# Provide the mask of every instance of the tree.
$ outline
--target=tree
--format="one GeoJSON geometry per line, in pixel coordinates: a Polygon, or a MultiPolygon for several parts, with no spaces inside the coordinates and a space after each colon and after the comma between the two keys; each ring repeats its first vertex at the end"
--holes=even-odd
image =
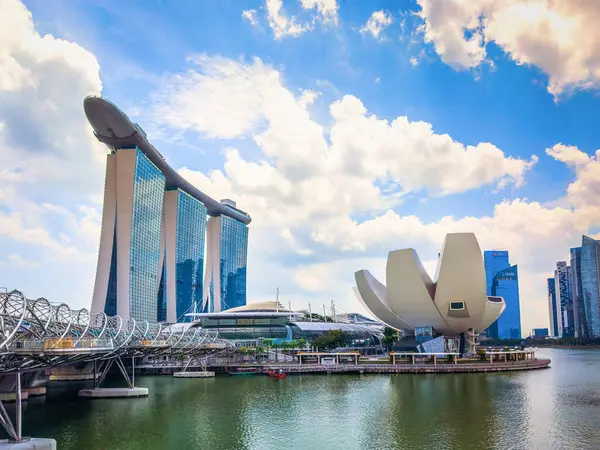
{"type": "Polygon", "coordinates": [[[348,340],[348,334],[341,330],[329,330],[326,334],[319,337],[313,341],[313,345],[314,345],[322,349],[326,349],[328,350],[339,347],[345,344],[348,340]]]}
{"type": "Polygon", "coordinates": [[[280,344],[276,343],[272,343],[271,346],[274,350],[275,348],[275,361],[278,362],[278,349],[281,347],[280,344]]]}
{"type": "Polygon", "coordinates": [[[382,344],[383,344],[387,351],[390,351],[392,346],[397,340],[397,332],[395,329],[386,326],[384,329],[383,334],[382,344]]]}

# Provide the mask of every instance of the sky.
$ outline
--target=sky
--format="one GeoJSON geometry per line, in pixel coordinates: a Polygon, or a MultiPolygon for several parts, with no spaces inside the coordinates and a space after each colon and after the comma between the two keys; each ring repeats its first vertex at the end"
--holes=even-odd
{"type": "Polygon", "coordinates": [[[97,260],[107,148],[96,141],[81,104],[86,95],[103,95],[139,123],[170,164],[192,183],[215,199],[231,198],[252,216],[249,241],[248,301],[272,300],[279,286],[281,301],[299,309],[335,302],[337,311],[363,311],[352,293],[355,270],[368,269],[384,283],[387,251],[414,247],[432,276],[445,233],[474,231],[482,248],[509,250],[511,263],[519,266],[523,334],[548,324],[546,278],[552,275],[556,261],[569,259],[569,248],[579,246],[583,234],[597,237],[600,230],[600,152],[600,127],[596,126],[600,77],[600,4],[595,0],[420,0],[408,1],[310,0],[223,0],[219,1],[113,0],[0,0],[0,286],[23,291],[30,298],[44,297],[77,308],[90,307],[97,260]]]}

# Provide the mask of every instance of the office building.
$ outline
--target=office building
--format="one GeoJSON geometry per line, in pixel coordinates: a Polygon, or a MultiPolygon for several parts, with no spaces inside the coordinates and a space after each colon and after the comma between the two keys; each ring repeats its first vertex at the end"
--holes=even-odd
{"type": "Polygon", "coordinates": [[[154,322],[159,321],[175,322],[184,318],[186,313],[200,310],[204,303],[205,245],[215,240],[209,231],[207,238],[207,223],[218,223],[219,250],[211,264],[210,273],[219,273],[220,286],[215,295],[219,295],[215,308],[219,311],[246,304],[246,269],[249,214],[237,209],[231,200],[216,201],[191,185],[176,172],[149,141],[142,129],[111,103],[99,97],[87,97],[84,102],[85,112],[98,140],[108,146],[111,152],[107,157],[107,164],[99,257],[91,312],[105,312],[108,316],[118,315],[125,319],[154,322]]]}
{"type": "Polygon", "coordinates": [[[581,256],[582,247],[570,248],[570,263],[572,279],[572,299],[573,307],[574,329],[574,338],[588,338],[588,331],[587,322],[583,300],[582,289],[581,256]]]}
{"type": "Polygon", "coordinates": [[[572,275],[571,267],[564,261],[557,262],[556,269],[554,273],[557,307],[559,308],[557,316],[558,318],[558,327],[559,337],[574,337],[574,317],[573,310],[572,287],[572,275]]]}
{"type": "Polygon", "coordinates": [[[510,265],[508,251],[502,251],[494,250],[484,252],[484,261],[486,276],[486,287],[488,296],[497,297],[502,297],[506,304],[506,310],[487,330],[487,334],[488,338],[502,339],[521,339],[521,333],[520,300],[519,294],[518,275],[518,265],[510,265]]]}
{"type": "Polygon", "coordinates": [[[557,302],[556,289],[556,282],[555,278],[548,278],[547,281],[548,303],[549,309],[549,317],[550,327],[549,332],[552,337],[560,337],[560,323],[559,314],[560,308],[557,302]]]}
{"type": "Polygon", "coordinates": [[[584,235],[582,239],[581,256],[581,289],[582,305],[585,317],[587,329],[588,338],[600,338],[600,242],[584,235]]]}

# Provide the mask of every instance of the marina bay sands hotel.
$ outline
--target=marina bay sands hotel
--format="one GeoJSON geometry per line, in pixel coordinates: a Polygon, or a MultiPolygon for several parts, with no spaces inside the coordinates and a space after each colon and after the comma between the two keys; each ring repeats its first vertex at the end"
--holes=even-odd
{"type": "Polygon", "coordinates": [[[109,316],[118,315],[126,319],[175,322],[181,321],[187,312],[218,312],[246,304],[246,276],[249,214],[236,208],[236,203],[229,199],[216,201],[190,184],[175,171],[149,141],[144,131],[113,104],[101,97],[87,97],[84,101],[84,110],[98,140],[111,148],[107,160],[100,246],[91,312],[103,311],[109,316]]]}

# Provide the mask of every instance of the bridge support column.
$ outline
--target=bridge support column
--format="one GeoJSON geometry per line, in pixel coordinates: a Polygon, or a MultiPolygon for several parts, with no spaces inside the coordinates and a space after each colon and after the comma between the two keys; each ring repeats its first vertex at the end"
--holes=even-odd
{"type": "MultiPolygon", "coordinates": [[[[131,398],[144,397],[148,396],[148,389],[146,388],[134,386],[135,374],[135,360],[132,356],[132,375],[130,377],[124,364],[119,356],[113,359],[127,383],[128,387],[124,388],[98,388],[96,382],[93,389],[83,389],[79,391],[79,396],[87,398],[131,398]]],[[[108,365],[103,375],[105,375],[111,365],[108,365]]],[[[94,380],[96,380],[95,368],[94,364],[94,380]]]]}

